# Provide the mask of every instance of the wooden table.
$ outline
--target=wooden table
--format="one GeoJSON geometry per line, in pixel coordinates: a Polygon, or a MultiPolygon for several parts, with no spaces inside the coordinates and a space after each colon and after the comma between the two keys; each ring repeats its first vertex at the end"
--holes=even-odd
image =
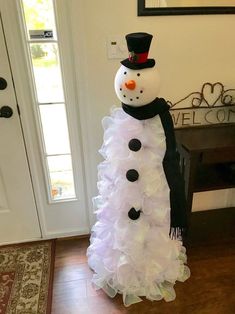
{"type": "Polygon", "coordinates": [[[235,174],[234,170],[235,162],[235,124],[219,124],[221,125],[216,125],[200,127],[195,127],[180,129],[176,129],[175,132],[178,150],[180,154],[181,168],[185,181],[185,188],[187,204],[187,210],[189,214],[192,209],[193,192],[198,192],[222,189],[235,187],[235,174]]]}

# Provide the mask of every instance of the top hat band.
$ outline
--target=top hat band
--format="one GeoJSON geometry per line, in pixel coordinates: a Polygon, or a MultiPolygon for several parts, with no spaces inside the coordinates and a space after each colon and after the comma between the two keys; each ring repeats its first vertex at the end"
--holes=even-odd
{"type": "Polygon", "coordinates": [[[136,53],[132,51],[133,52],[129,52],[129,61],[132,63],[138,64],[145,63],[147,61],[148,53],[149,52],[137,53],[136,53]]]}

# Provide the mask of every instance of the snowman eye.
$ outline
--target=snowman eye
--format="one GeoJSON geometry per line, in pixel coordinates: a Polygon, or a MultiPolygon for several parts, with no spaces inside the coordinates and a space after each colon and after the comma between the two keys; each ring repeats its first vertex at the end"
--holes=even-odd
{"type": "Polygon", "coordinates": [[[125,75],[128,73],[125,71],[124,74],[125,75]]]}
{"type": "Polygon", "coordinates": [[[137,73],[137,76],[140,76],[140,73],[137,73]]]}

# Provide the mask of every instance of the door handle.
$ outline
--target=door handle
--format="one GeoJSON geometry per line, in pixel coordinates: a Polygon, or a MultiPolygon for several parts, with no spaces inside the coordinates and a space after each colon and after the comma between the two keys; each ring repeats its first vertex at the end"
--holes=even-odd
{"type": "Polygon", "coordinates": [[[13,115],[13,111],[11,107],[7,106],[4,106],[0,108],[0,118],[9,118],[13,115]]]}
{"type": "Polygon", "coordinates": [[[7,85],[7,82],[4,78],[0,77],[0,90],[2,90],[6,89],[7,85]]]}

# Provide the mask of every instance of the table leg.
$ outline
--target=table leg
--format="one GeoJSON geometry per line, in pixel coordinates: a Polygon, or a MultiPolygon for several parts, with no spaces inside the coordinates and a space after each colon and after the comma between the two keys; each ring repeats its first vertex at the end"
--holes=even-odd
{"type": "Polygon", "coordinates": [[[193,195],[195,178],[197,167],[199,160],[199,154],[192,154],[190,157],[185,160],[184,178],[185,182],[185,189],[187,208],[187,212],[190,213],[191,213],[192,207],[193,195]]]}

